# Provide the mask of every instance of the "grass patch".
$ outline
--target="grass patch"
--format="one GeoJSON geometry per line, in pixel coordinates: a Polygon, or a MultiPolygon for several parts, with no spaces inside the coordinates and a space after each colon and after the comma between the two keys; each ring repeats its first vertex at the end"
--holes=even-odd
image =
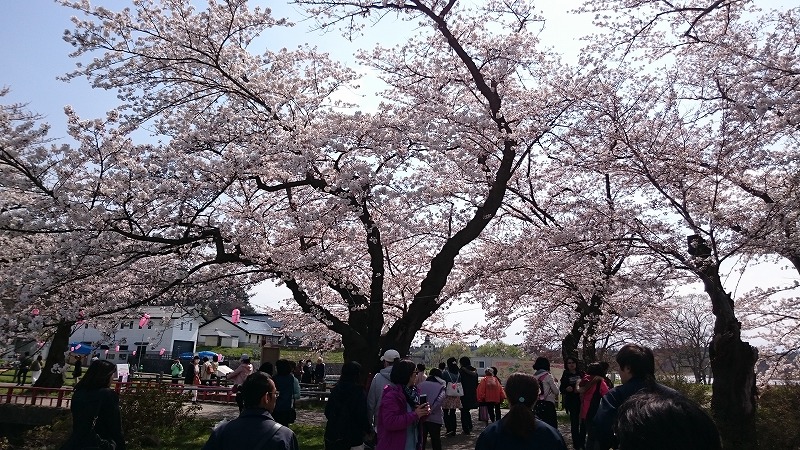
{"type": "Polygon", "coordinates": [[[324,426],[316,425],[312,425],[293,423],[289,427],[296,435],[299,443],[299,447],[304,450],[324,450],[324,426]]]}
{"type": "MultiPolygon", "coordinates": [[[[243,347],[239,348],[219,347],[203,346],[197,346],[197,351],[209,351],[224,355],[226,359],[233,359],[238,360],[243,353],[249,353],[254,360],[258,360],[260,357],[259,349],[243,347]]],[[[295,349],[290,349],[280,348],[280,358],[294,361],[310,359],[315,362],[320,353],[316,351],[295,349]]],[[[321,355],[325,360],[325,362],[334,363],[343,363],[343,352],[339,351],[335,352],[326,352],[321,355]]]]}

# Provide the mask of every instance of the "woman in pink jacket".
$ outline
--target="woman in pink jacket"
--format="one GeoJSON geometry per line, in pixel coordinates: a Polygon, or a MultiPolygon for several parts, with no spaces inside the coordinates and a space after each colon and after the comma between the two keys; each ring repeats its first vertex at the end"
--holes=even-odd
{"type": "Polygon", "coordinates": [[[384,388],[377,416],[377,422],[376,426],[378,439],[376,450],[398,450],[421,449],[422,435],[419,423],[430,414],[430,408],[428,404],[420,404],[416,389],[414,387],[417,373],[415,362],[408,360],[400,360],[393,365],[390,377],[391,383],[384,388]]]}
{"type": "Polygon", "coordinates": [[[477,398],[480,406],[484,406],[488,408],[488,418],[492,423],[501,419],[500,405],[506,397],[503,387],[498,378],[494,376],[492,369],[488,368],[485,371],[485,375],[477,387],[477,398]]]}

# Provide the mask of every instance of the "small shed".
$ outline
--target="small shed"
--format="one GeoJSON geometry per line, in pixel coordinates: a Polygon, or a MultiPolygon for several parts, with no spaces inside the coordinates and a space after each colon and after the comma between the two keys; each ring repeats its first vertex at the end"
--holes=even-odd
{"type": "Polygon", "coordinates": [[[201,340],[205,346],[237,348],[239,345],[239,338],[219,330],[215,328],[212,332],[205,332],[201,334],[201,340]]]}

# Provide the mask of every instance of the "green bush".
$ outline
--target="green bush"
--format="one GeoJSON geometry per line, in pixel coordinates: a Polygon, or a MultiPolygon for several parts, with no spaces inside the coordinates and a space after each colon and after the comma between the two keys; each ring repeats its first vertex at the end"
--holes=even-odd
{"type": "Polygon", "coordinates": [[[762,391],[759,399],[757,413],[757,431],[760,449],[793,450],[800,448],[800,417],[797,413],[797,409],[800,404],[800,385],[785,385],[783,386],[769,386],[762,391]]]}
{"type": "Polygon", "coordinates": [[[120,397],[120,407],[122,414],[122,419],[126,440],[132,441],[134,437],[153,436],[154,430],[164,426],[176,430],[180,430],[194,419],[200,406],[190,404],[191,394],[180,390],[170,389],[170,385],[159,383],[142,384],[130,385],[120,397]]]}
{"type": "Polygon", "coordinates": [[[709,385],[689,382],[682,378],[667,377],[659,379],[659,383],[663,384],[679,392],[688,398],[694,401],[706,410],[710,410],[711,394],[711,386],[709,385]]]}

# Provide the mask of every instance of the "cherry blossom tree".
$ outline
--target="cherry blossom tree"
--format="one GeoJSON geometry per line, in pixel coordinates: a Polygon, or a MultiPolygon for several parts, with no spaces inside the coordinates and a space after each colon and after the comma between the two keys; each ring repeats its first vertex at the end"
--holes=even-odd
{"type": "MultiPolygon", "coordinates": [[[[241,0],[213,1],[200,11],[188,2],[137,1],[134,8],[116,12],[84,2],[62,2],[78,11],[74,30],[64,35],[82,63],[67,79],[87,77],[94,87],[118,91],[122,104],[104,120],[84,120],[68,109],[71,133],[80,145],[63,151],[56,168],[81,183],[67,190],[70,207],[80,206],[81,221],[110,244],[103,259],[120,262],[117,275],[96,271],[111,286],[137,286],[136,301],[119,302],[120,307],[136,307],[180,286],[231,278],[247,285],[278,278],[291,292],[298,309],[341,337],[347,358],[371,363],[385,347],[407,351],[415,334],[446,302],[459,297],[476,274],[455,268],[500,209],[510,179],[554,121],[570,107],[555,60],[537,51],[536,33],[528,28],[538,20],[529,5],[434,3],[301,2],[327,23],[355,24],[367,15],[397,15],[403,22],[420,21],[426,25],[400,47],[361,53],[360,60],[381,76],[387,87],[377,112],[360,112],[336,98],[340,90],[355,88],[356,72],[309,47],[251,52],[260,36],[290,23],[241,0]],[[161,142],[135,145],[130,138],[145,127],[158,135],[161,142]]],[[[95,303],[99,311],[120,296],[85,298],[75,304],[95,303]]]]}

